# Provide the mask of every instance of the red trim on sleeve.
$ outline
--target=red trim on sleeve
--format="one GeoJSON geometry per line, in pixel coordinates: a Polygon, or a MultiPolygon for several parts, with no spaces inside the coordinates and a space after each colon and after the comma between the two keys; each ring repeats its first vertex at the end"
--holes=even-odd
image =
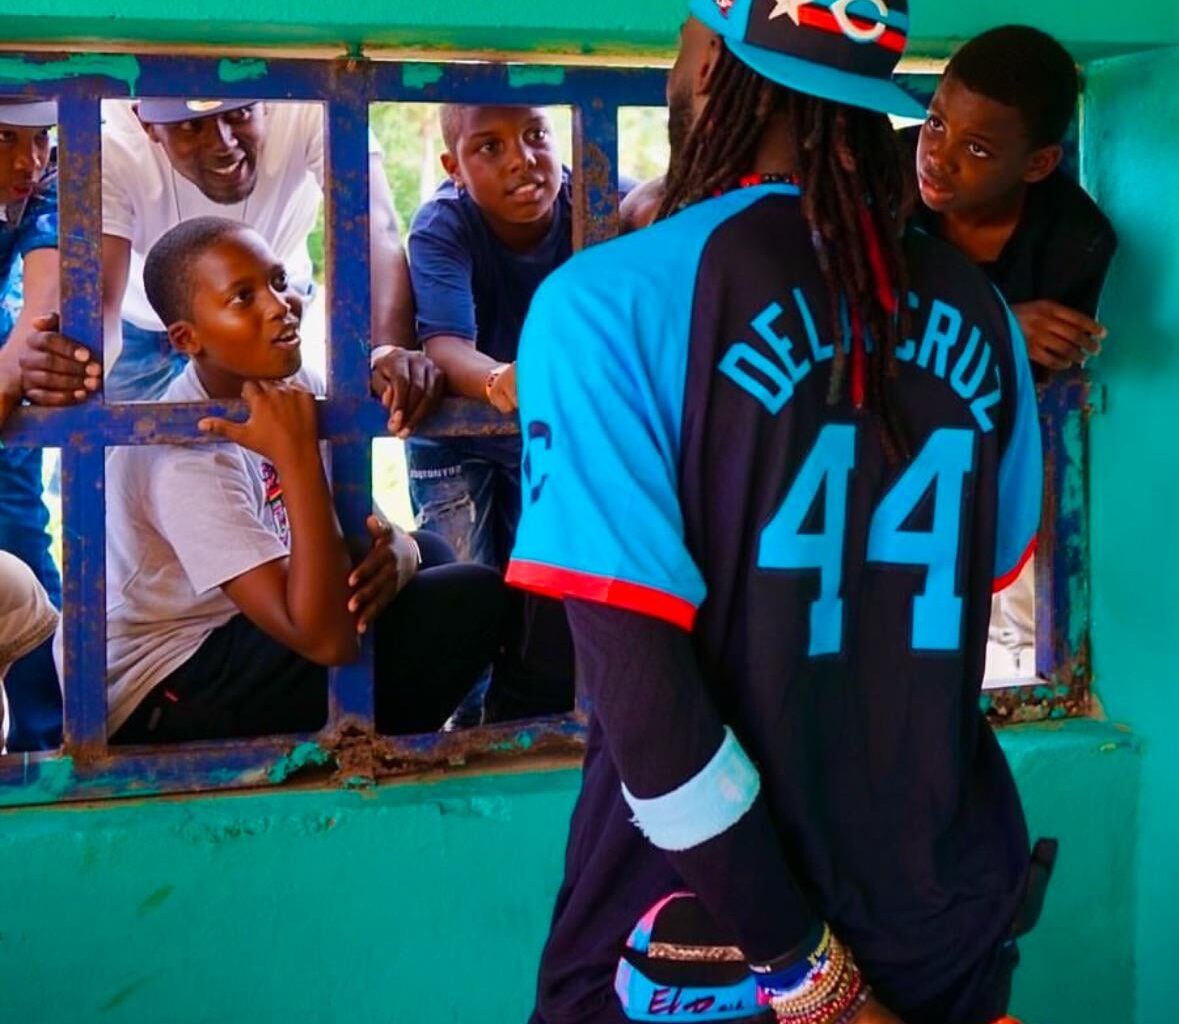
{"type": "Polygon", "coordinates": [[[998,593],[1010,586],[1015,582],[1034,553],[1037,547],[1038,537],[1033,537],[1024,553],[1014,568],[1003,576],[994,580],[993,585],[993,593],[998,593]]]}
{"type": "Polygon", "coordinates": [[[583,573],[536,562],[512,559],[505,576],[508,584],[555,598],[573,597],[643,614],[669,622],[687,631],[692,631],[697,610],[689,601],[657,589],[612,578],[583,573]]]}

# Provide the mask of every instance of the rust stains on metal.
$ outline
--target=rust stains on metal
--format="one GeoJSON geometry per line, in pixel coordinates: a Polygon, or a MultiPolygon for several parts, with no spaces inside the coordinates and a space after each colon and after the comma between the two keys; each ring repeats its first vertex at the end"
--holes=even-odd
{"type": "Polygon", "coordinates": [[[398,737],[369,733],[348,722],[321,736],[318,742],[334,762],[333,783],[346,787],[369,786],[379,781],[461,766],[488,765],[505,760],[529,762],[534,759],[568,755],[581,756],[584,752],[584,725],[572,716],[561,718],[512,723],[448,733],[398,737]]]}
{"type": "Polygon", "coordinates": [[[578,186],[578,191],[586,212],[581,244],[587,246],[606,241],[618,235],[618,205],[612,182],[612,166],[608,156],[597,144],[587,142],[581,164],[581,180],[578,186]],[[594,196],[599,201],[593,202],[594,196]]]}
{"type": "Polygon", "coordinates": [[[980,701],[989,721],[994,726],[1020,724],[1066,718],[1087,717],[1092,713],[1093,703],[1086,676],[1074,676],[1071,684],[1056,684],[1045,682],[1023,686],[984,691],[980,701]]]}

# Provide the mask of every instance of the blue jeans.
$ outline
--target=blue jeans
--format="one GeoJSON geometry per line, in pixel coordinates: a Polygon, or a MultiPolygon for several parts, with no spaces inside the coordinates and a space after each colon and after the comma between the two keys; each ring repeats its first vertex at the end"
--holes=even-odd
{"type": "MultiPolygon", "coordinates": [[[[42,453],[40,449],[1,449],[0,454],[0,548],[18,557],[30,567],[56,607],[61,608],[61,578],[50,552],[51,539],[47,531],[49,515],[42,499],[42,453]]],[[[12,752],[51,749],[60,745],[62,736],[62,700],[50,639],[32,652],[12,665],[4,682],[11,714],[8,748],[12,752]]]]}
{"type": "Polygon", "coordinates": [[[159,400],[174,378],[184,371],[188,358],[173,349],[165,331],[146,330],[124,320],[122,324],[123,348],[103,386],[106,400],[115,402],[159,400]]]}
{"type": "Polygon", "coordinates": [[[503,572],[507,565],[521,511],[520,494],[520,474],[518,462],[511,465],[445,444],[411,444],[407,446],[410,498],[419,528],[439,534],[453,547],[459,559],[478,562],[503,572]]]}

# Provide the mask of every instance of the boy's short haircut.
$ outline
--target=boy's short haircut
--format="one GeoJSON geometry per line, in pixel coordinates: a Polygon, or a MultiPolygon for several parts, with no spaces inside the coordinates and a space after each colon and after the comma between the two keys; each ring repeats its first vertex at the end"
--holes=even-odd
{"type": "Polygon", "coordinates": [[[1062,141],[1075,113],[1079,92],[1079,81],[1075,62],[1066,49],[1050,35],[1029,26],[1008,25],[985,32],[961,46],[945,71],[971,90],[1019,111],[1033,147],[1056,145],[1062,141]]]}
{"type": "Polygon", "coordinates": [[[183,221],[173,227],[158,239],[146,257],[143,274],[145,290],[148,300],[165,327],[190,317],[193,288],[192,266],[210,247],[226,237],[246,229],[241,223],[220,217],[206,216],[183,221]]]}
{"type": "Polygon", "coordinates": [[[439,114],[439,123],[444,142],[448,152],[455,154],[457,150],[463,127],[463,115],[468,106],[464,104],[445,104],[440,107],[439,114]]]}

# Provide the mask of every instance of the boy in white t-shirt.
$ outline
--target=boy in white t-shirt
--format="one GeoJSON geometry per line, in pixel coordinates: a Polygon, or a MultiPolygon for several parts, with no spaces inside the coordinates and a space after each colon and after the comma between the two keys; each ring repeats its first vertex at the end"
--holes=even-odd
{"type": "Polygon", "coordinates": [[[327,666],[347,663],[357,655],[357,634],[372,625],[375,643],[377,725],[387,732],[421,732],[438,729],[498,649],[504,594],[498,574],[477,565],[439,564],[438,539],[421,535],[422,568],[415,571],[419,545],[372,519],[373,549],[354,570],[333,509],[316,431],[315,383],[301,367],[299,327],[302,304],[280,261],[256,231],[224,218],[184,220],[159,240],[145,262],[146,293],[188,366],[164,394],[167,401],[245,398],[251,415],[244,425],[211,417],[200,428],[229,443],[130,447],[113,450],[107,461],[108,728],[114,742],[165,742],[314,731],[327,721],[327,666]]]}

